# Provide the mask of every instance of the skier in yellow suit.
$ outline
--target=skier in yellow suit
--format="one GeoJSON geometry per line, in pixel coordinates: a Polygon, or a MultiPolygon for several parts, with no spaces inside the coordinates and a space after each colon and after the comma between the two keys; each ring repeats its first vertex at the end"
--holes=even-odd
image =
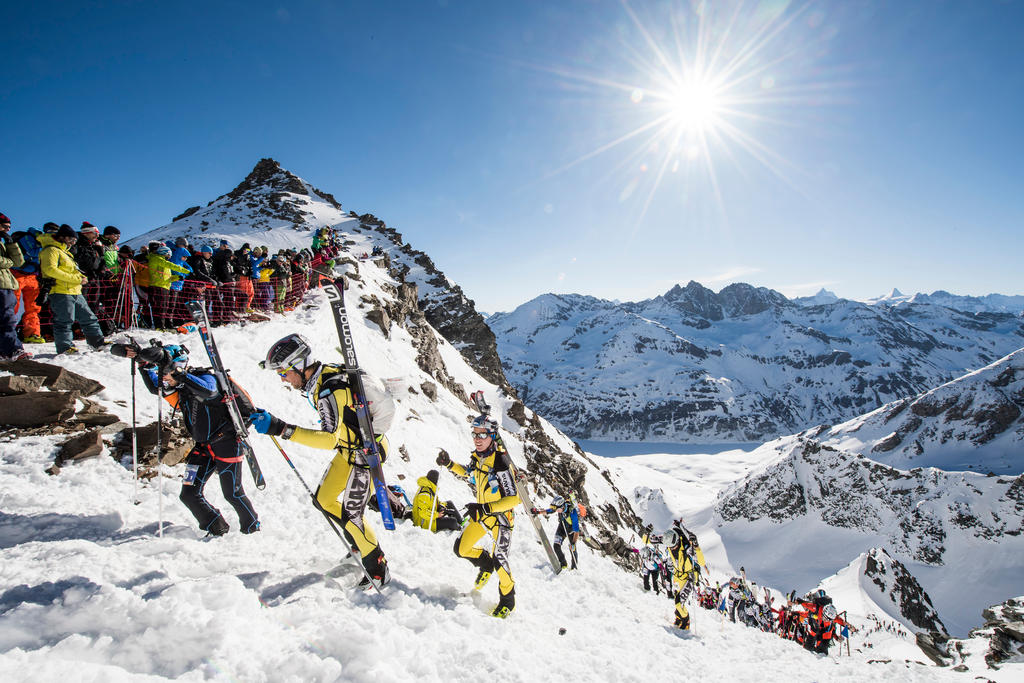
{"type": "MultiPolygon", "coordinates": [[[[285,423],[265,410],[256,410],[249,419],[258,432],[290,440],[314,448],[335,450],[336,454],[324,474],[315,494],[316,504],[340,523],[347,541],[358,550],[364,566],[379,588],[390,582],[390,572],[373,530],[367,523],[364,512],[373,489],[370,472],[366,461],[354,406],[355,401],[344,368],[311,360],[309,342],[299,334],[291,334],[276,342],[269,351],[264,365],[276,371],[283,382],[315,399],[322,429],[309,429],[285,423]]],[[[386,458],[388,443],[383,434],[391,424],[394,414],[394,403],[378,380],[365,375],[363,382],[376,439],[382,453],[382,461],[386,458]]],[[[370,582],[364,577],[359,586],[370,589],[370,582]]]]}
{"type": "Polygon", "coordinates": [[[515,607],[515,584],[510,572],[508,558],[514,521],[514,508],[520,501],[510,458],[497,438],[497,422],[481,415],[472,424],[474,447],[470,464],[466,466],[452,462],[446,452],[440,451],[436,461],[438,465],[446,467],[456,476],[470,481],[474,485],[477,501],[466,506],[468,522],[455,542],[454,550],[457,555],[470,561],[479,570],[475,584],[476,589],[482,588],[496,571],[499,579],[499,601],[491,615],[504,619],[515,607]],[[494,555],[481,548],[476,547],[476,543],[488,533],[494,538],[494,555]]]}
{"type": "Polygon", "coordinates": [[[707,571],[706,561],[697,541],[696,535],[681,527],[675,526],[663,534],[663,541],[669,552],[674,564],[673,578],[677,588],[675,595],[675,615],[674,626],[684,631],[688,631],[690,627],[690,619],[686,603],[692,590],[696,587],[702,570],[707,571]]]}

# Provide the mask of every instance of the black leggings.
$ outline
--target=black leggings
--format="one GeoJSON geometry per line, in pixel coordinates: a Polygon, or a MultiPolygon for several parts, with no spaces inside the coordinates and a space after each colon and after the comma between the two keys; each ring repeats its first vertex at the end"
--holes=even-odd
{"type": "Polygon", "coordinates": [[[204,497],[203,490],[210,476],[215,472],[219,473],[222,492],[225,499],[234,509],[238,516],[240,529],[244,533],[251,533],[259,528],[258,517],[244,491],[241,476],[241,461],[232,462],[216,459],[214,455],[223,458],[232,458],[240,455],[238,443],[232,439],[225,439],[213,444],[196,444],[185,460],[187,465],[194,465],[198,467],[193,484],[183,484],[179,498],[194,516],[202,530],[208,531],[213,523],[222,516],[219,510],[211,505],[204,497]]]}

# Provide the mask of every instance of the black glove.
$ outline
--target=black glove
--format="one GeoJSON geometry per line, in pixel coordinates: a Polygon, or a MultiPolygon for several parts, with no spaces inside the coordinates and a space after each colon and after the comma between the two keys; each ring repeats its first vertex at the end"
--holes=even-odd
{"type": "Polygon", "coordinates": [[[151,346],[138,349],[137,356],[141,362],[152,365],[156,365],[162,369],[168,358],[166,351],[161,347],[157,346],[151,346]]]}
{"type": "Polygon", "coordinates": [[[473,521],[477,522],[488,513],[486,504],[472,503],[467,504],[467,517],[473,521]]]}
{"type": "Polygon", "coordinates": [[[449,454],[445,450],[441,449],[435,461],[437,465],[449,468],[451,464],[451,460],[449,454]]]}

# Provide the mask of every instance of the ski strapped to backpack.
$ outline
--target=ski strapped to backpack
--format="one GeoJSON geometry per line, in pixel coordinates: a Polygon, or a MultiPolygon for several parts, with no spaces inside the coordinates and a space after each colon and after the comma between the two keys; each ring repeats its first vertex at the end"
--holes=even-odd
{"type": "Polygon", "coordinates": [[[366,402],[364,386],[356,357],[353,338],[345,305],[343,293],[339,285],[332,283],[323,287],[329,301],[337,329],[345,370],[354,400],[353,409],[357,418],[364,456],[368,464],[383,525],[388,530],[395,530],[395,522],[389,501],[388,490],[383,471],[380,447],[375,439],[369,407],[366,402]]]}
{"type": "MultiPolygon", "coordinates": [[[[495,437],[496,443],[506,459],[515,481],[520,501],[526,513],[532,524],[540,542],[556,575],[561,571],[562,565],[555,553],[539,518],[533,511],[535,507],[533,502],[528,493],[524,474],[520,473],[513,463],[510,455],[501,438],[500,434],[496,433],[495,437]]],[[[489,416],[491,407],[486,403],[482,390],[472,393],[471,397],[481,415],[489,416]]]]}
{"type": "Polygon", "coordinates": [[[210,329],[207,314],[203,302],[189,301],[187,306],[196,324],[197,329],[207,353],[224,403],[229,413],[239,446],[248,465],[257,488],[261,490],[267,486],[252,447],[248,440],[248,429],[238,407],[237,396],[234,383],[229,379],[210,329]]]}

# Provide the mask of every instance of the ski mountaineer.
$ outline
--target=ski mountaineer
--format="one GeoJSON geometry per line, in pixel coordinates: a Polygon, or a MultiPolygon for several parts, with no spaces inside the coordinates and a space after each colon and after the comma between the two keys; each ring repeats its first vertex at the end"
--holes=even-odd
{"type": "Polygon", "coordinates": [[[508,454],[497,442],[497,422],[481,414],[473,420],[471,432],[474,443],[470,464],[466,466],[452,462],[446,451],[441,451],[436,459],[437,465],[446,467],[456,476],[470,481],[476,491],[476,501],[467,505],[467,523],[454,545],[454,552],[478,568],[474,589],[480,589],[486,584],[492,573],[497,572],[499,580],[499,602],[492,612],[495,617],[506,618],[515,608],[515,583],[510,572],[508,557],[514,520],[514,508],[520,501],[508,454]],[[494,538],[493,555],[475,544],[489,532],[494,538]]]}
{"type": "Polygon", "coordinates": [[[561,546],[564,540],[568,539],[572,561],[571,569],[577,569],[577,556],[576,545],[580,533],[579,514],[578,507],[571,501],[561,496],[555,496],[547,509],[534,509],[534,514],[542,514],[546,517],[550,514],[558,512],[558,523],[553,542],[553,549],[561,564],[562,569],[567,569],[567,563],[561,546]]]}
{"type": "Polygon", "coordinates": [[[707,571],[706,561],[697,541],[696,535],[677,526],[663,534],[663,541],[674,564],[674,580],[678,587],[675,593],[675,615],[674,626],[683,631],[689,631],[690,619],[686,604],[691,592],[698,584],[702,570],[707,571]]]}
{"type": "MultiPolygon", "coordinates": [[[[185,425],[195,444],[185,459],[186,470],[179,498],[197,520],[200,528],[211,536],[220,536],[229,532],[229,526],[220,511],[209,503],[203,495],[203,489],[214,471],[219,475],[223,496],[237,514],[241,533],[250,534],[260,530],[258,517],[244,491],[241,467],[243,457],[232,421],[217,385],[216,377],[207,369],[188,369],[188,350],[180,345],[152,346],[145,348],[124,344],[113,344],[110,351],[115,355],[138,359],[143,382],[150,393],[161,395],[176,409],[180,409],[185,425]]],[[[254,409],[244,392],[238,391],[237,401],[242,417],[246,416],[254,409]]]]}
{"type": "MultiPolygon", "coordinates": [[[[276,371],[282,382],[302,392],[311,402],[314,396],[322,429],[309,429],[285,423],[267,411],[258,409],[252,414],[251,423],[259,433],[278,437],[312,447],[336,452],[314,494],[314,504],[339,522],[348,543],[357,550],[366,571],[378,588],[390,582],[390,571],[375,534],[365,518],[365,509],[373,488],[355,411],[353,394],[345,369],[338,365],[322,363],[311,358],[311,349],[306,337],[291,333],[271,346],[263,365],[276,371]]],[[[384,434],[391,425],[394,414],[394,403],[379,380],[364,376],[364,388],[382,461],[387,457],[388,443],[384,434]]],[[[365,576],[359,584],[364,589],[371,588],[365,576]]]]}
{"type": "Polygon", "coordinates": [[[643,591],[650,591],[652,586],[656,594],[659,594],[660,576],[660,568],[663,562],[663,557],[658,545],[661,541],[661,537],[654,535],[645,535],[643,539],[644,545],[641,549],[632,551],[639,553],[641,575],[643,580],[643,591]]]}

